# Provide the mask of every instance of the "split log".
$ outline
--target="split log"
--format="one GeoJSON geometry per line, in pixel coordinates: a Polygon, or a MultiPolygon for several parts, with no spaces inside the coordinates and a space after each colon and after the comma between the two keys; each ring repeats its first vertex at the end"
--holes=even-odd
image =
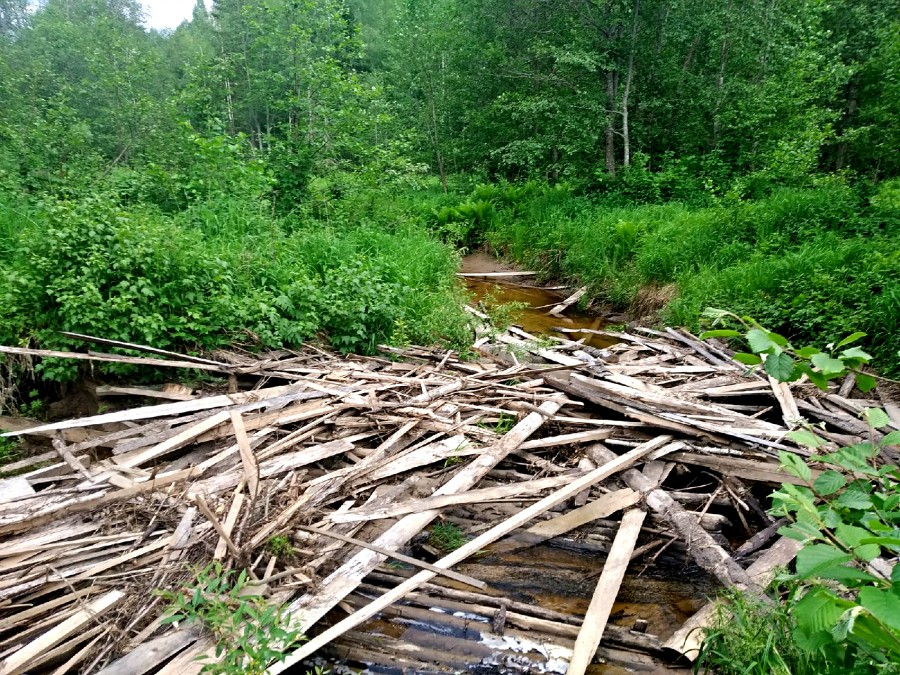
{"type": "MultiPolygon", "coordinates": [[[[677,658],[684,658],[692,661],[697,658],[706,628],[711,624],[718,610],[718,601],[709,603],[696,613],[663,645],[663,649],[677,658]]],[[[777,568],[787,565],[796,555],[800,548],[800,543],[792,539],[782,537],[755,562],[747,569],[746,574],[757,587],[764,588],[770,583],[777,568]]]]}
{"type": "MultiPolygon", "coordinates": [[[[622,479],[630,488],[643,494],[647,506],[658,514],[678,533],[688,546],[689,553],[698,565],[720,580],[724,585],[750,591],[756,589],[749,576],[711,536],[700,524],[697,517],[684,510],[667,492],[656,487],[655,483],[634,469],[623,472],[622,479]]],[[[593,457],[597,461],[609,461],[615,455],[599,443],[588,450],[588,455],[593,457]]]]}

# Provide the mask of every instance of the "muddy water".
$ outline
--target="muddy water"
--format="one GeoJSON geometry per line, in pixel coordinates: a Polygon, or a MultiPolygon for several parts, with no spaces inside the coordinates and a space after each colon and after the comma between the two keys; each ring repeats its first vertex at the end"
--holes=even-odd
{"type": "MultiPolygon", "coordinates": [[[[617,341],[607,336],[593,335],[589,333],[558,333],[555,328],[603,330],[607,324],[602,317],[580,314],[574,306],[569,307],[562,316],[552,316],[548,314],[549,309],[563,301],[574,289],[553,289],[522,283],[529,277],[509,277],[502,280],[487,278],[467,277],[463,280],[476,301],[490,307],[498,304],[521,303],[527,306],[513,313],[512,320],[526,331],[535,335],[553,335],[574,340],[585,339],[585,344],[601,349],[617,341]]],[[[508,272],[514,269],[482,253],[475,253],[463,259],[461,271],[468,273],[508,272]]]]}

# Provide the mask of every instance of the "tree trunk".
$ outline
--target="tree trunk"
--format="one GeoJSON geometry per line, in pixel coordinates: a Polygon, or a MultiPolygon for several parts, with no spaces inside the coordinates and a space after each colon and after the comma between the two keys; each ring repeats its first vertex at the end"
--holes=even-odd
{"type": "Polygon", "coordinates": [[[441,180],[443,192],[447,194],[448,190],[446,174],[443,156],[441,151],[436,112],[435,97],[432,74],[428,71],[429,98],[430,110],[430,127],[429,131],[441,180]]]}
{"type": "Polygon", "coordinates": [[[728,16],[732,7],[732,2],[729,1],[725,10],[725,27],[720,49],[719,67],[716,78],[716,87],[717,95],[713,119],[713,124],[711,144],[711,149],[715,149],[718,144],[719,124],[720,120],[719,113],[721,106],[724,101],[723,88],[729,48],[729,37],[728,16]]]}
{"type": "Polygon", "coordinates": [[[615,70],[608,70],[605,72],[606,78],[606,118],[605,141],[605,160],[607,171],[611,177],[615,177],[616,173],[615,150],[615,119],[617,103],[616,90],[617,92],[617,74],[615,70]]]}
{"type": "MultiPolygon", "coordinates": [[[[843,127],[847,127],[854,116],[858,107],[858,85],[856,79],[854,78],[849,81],[847,92],[847,103],[842,122],[843,127]]],[[[849,147],[847,141],[842,138],[837,146],[835,156],[834,167],[837,172],[844,168],[849,147]]]]}
{"type": "Polygon", "coordinates": [[[636,35],[640,0],[634,0],[630,51],[626,79],[622,101],[622,125],[623,147],[623,162],[626,167],[630,166],[631,161],[630,142],[629,113],[629,100],[633,79],[635,50],[636,48],[636,35]]]}

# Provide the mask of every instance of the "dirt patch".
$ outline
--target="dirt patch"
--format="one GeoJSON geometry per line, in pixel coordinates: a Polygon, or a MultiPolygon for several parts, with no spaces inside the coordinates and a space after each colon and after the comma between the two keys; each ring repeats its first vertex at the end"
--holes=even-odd
{"type": "Polygon", "coordinates": [[[483,251],[476,251],[464,257],[461,262],[460,272],[472,274],[481,274],[497,272],[511,272],[520,271],[520,268],[514,265],[508,264],[483,251]]]}

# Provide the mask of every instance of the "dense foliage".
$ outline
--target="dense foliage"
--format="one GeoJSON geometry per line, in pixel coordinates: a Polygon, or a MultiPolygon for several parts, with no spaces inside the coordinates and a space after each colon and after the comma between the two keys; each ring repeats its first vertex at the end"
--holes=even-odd
{"type": "Polygon", "coordinates": [[[463,248],[486,243],[548,273],[590,284],[592,298],[645,314],[664,306],[663,319],[692,326],[708,303],[750,313],[790,337],[833,337],[849,324],[869,332],[880,363],[895,372],[900,299],[897,230],[900,219],[900,69],[900,5],[897,0],[855,0],[724,3],[705,0],[497,0],[332,0],[198,1],[191,20],[170,31],[146,31],[137,0],[0,1],[0,341],[64,347],[56,330],[77,330],[169,347],[207,349],[236,341],[271,348],[318,336],[345,350],[367,350],[388,339],[465,344],[466,334],[452,275],[456,256],[437,239],[463,248]]]}

